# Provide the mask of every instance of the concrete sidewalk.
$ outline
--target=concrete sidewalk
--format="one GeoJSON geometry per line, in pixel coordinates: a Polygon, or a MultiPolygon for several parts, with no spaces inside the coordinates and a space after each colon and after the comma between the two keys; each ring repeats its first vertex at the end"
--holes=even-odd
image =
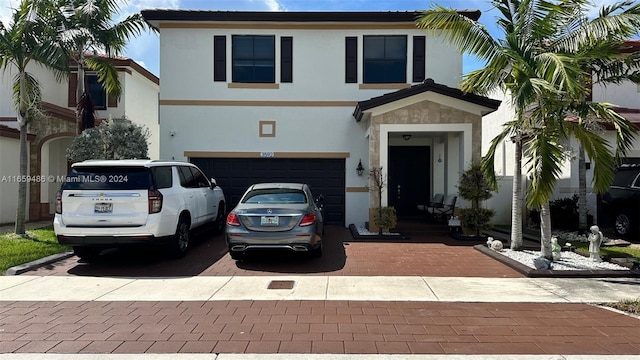
{"type": "Polygon", "coordinates": [[[597,279],[531,278],[487,278],[396,276],[210,276],[151,278],[56,276],[0,276],[0,300],[5,301],[216,301],[239,300],[266,300],[389,301],[483,302],[605,303],[640,297],[640,278],[597,279]],[[290,289],[268,289],[272,282],[289,285],[290,289]]]}

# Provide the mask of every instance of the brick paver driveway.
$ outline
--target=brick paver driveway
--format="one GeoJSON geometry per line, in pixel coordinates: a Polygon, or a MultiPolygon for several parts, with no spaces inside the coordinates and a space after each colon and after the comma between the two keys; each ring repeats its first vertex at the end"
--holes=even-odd
{"type": "MultiPolygon", "coordinates": [[[[605,354],[612,357],[622,354],[640,354],[640,319],[586,304],[574,303],[547,303],[465,302],[305,300],[155,301],[4,301],[0,300],[0,353],[127,353],[217,353],[460,354],[605,354]]],[[[418,228],[409,232],[410,240],[375,242],[354,241],[347,228],[328,227],[324,255],[319,259],[311,259],[294,254],[271,253],[243,262],[234,262],[227,254],[222,235],[202,237],[184,259],[169,260],[149,249],[106,254],[98,263],[82,264],[75,256],[24,275],[158,277],[234,275],[238,276],[313,275],[348,276],[504,277],[521,278],[521,274],[473,249],[471,244],[452,241],[443,231],[428,231],[418,228]]]]}
{"type": "Polygon", "coordinates": [[[275,252],[261,253],[243,262],[237,262],[231,259],[227,252],[223,235],[200,235],[187,257],[175,260],[163,258],[161,252],[150,249],[142,249],[104,254],[98,262],[87,264],[79,263],[78,258],[73,257],[33,271],[26,272],[25,275],[59,275],[159,277],[169,276],[262,275],[283,274],[349,276],[446,276],[481,277],[522,277],[521,274],[473,249],[474,243],[456,242],[440,229],[426,228],[411,228],[408,240],[355,241],[346,227],[327,226],[323,256],[318,259],[312,259],[301,254],[275,252]]]}

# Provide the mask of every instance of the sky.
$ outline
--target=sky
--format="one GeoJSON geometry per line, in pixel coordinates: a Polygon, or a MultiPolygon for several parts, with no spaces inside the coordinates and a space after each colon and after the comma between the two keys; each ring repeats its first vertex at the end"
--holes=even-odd
{"type": "MultiPolygon", "coordinates": [[[[480,21],[494,37],[502,37],[496,25],[497,11],[493,9],[490,0],[440,0],[436,1],[426,0],[127,0],[120,0],[120,14],[114,21],[119,21],[131,14],[136,13],[144,9],[218,10],[227,11],[403,11],[426,10],[436,3],[443,6],[460,10],[467,9],[480,10],[482,14],[480,21]]],[[[149,32],[145,32],[136,38],[131,40],[122,55],[132,59],[157,76],[159,75],[159,35],[149,32]]],[[[0,0],[0,19],[7,27],[13,9],[19,4],[21,0],[0,0]]],[[[482,63],[473,57],[465,55],[463,59],[463,73],[467,73],[482,67],[482,63]]],[[[593,0],[598,7],[613,3],[617,0],[593,0]]]]}

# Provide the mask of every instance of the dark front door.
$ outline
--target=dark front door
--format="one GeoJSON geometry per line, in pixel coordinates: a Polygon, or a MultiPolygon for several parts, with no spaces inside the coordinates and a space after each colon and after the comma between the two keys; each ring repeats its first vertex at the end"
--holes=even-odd
{"type": "Polygon", "coordinates": [[[398,216],[409,216],[418,215],[417,204],[427,204],[429,200],[430,156],[430,148],[425,146],[394,146],[389,148],[388,195],[388,201],[389,205],[395,207],[398,216]]]}

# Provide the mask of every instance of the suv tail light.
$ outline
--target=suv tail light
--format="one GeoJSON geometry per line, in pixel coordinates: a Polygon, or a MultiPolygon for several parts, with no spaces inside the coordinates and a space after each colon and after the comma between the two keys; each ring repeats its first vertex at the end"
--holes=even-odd
{"type": "Polygon", "coordinates": [[[162,207],[162,203],[163,199],[162,195],[159,191],[155,190],[148,190],[148,210],[149,214],[157,213],[161,211],[162,207]]]}
{"type": "Polygon", "coordinates": [[[230,226],[240,226],[240,224],[239,219],[235,213],[229,213],[227,217],[226,224],[230,226]]]}
{"type": "Polygon", "coordinates": [[[307,214],[305,215],[304,215],[300,223],[300,226],[308,226],[313,224],[316,220],[316,215],[312,214],[307,214]]]}
{"type": "Polygon", "coordinates": [[[60,189],[56,194],[55,209],[55,213],[60,214],[62,214],[62,192],[60,189]]]}

